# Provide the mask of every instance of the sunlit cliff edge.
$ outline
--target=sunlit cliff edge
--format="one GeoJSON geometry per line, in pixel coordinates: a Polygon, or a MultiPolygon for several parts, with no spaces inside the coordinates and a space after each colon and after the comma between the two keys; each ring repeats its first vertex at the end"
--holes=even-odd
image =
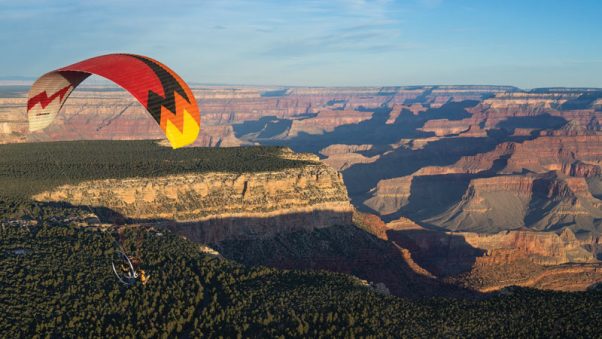
{"type": "Polygon", "coordinates": [[[34,195],[36,201],[68,202],[75,205],[109,208],[114,214],[111,218],[132,220],[142,223],[147,222],[160,223],[179,232],[196,241],[213,242],[229,238],[266,237],[278,231],[307,230],[341,224],[351,224],[352,207],[347,197],[347,193],[340,174],[333,169],[320,163],[315,156],[307,154],[296,154],[289,150],[283,152],[281,156],[291,160],[303,160],[309,164],[300,167],[268,172],[240,173],[226,173],[214,172],[199,174],[177,174],[150,178],[144,177],[136,178],[91,180],[72,185],[65,185],[34,195]]]}

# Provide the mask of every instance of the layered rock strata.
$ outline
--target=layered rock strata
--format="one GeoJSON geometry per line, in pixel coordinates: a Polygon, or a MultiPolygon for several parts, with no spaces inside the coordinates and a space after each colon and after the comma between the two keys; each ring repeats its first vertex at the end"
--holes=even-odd
{"type": "Polygon", "coordinates": [[[98,210],[109,209],[112,214],[124,219],[141,223],[159,223],[196,241],[213,242],[228,239],[264,237],[278,232],[302,229],[311,229],[351,223],[352,211],[343,182],[339,173],[317,161],[315,157],[290,153],[283,156],[308,161],[314,160],[311,164],[275,172],[241,173],[210,173],[173,175],[155,178],[143,178],[92,180],[75,185],[65,185],[49,191],[36,194],[33,198],[39,201],[62,201],[77,205],[89,206],[98,210]]]}

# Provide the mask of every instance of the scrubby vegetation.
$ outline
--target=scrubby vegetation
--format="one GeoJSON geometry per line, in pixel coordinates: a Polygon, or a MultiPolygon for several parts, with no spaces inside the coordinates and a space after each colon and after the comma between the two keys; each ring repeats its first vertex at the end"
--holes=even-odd
{"type": "Polygon", "coordinates": [[[250,268],[200,252],[197,245],[169,233],[131,227],[118,238],[113,230],[102,231],[68,226],[47,226],[43,224],[31,227],[1,225],[0,231],[0,333],[7,337],[30,337],[36,333],[55,337],[160,336],[256,336],[267,337],[322,336],[465,337],[503,336],[512,337],[597,337],[602,319],[602,292],[572,293],[557,293],[518,289],[510,296],[499,296],[480,301],[437,299],[413,301],[378,294],[350,276],[323,272],[284,271],[268,268],[250,268]],[[116,237],[127,252],[141,259],[140,267],[151,276],[146,286],[139,283],[129,287],[120,284],[112,273],[110,263],[116,248],[116,237]]]}
{"type": "Polygon", "coordinates": [[[64,184],[74,184],[85,180],[110,178],[151,177],[182,173],[225,172],[248,172],[275,171],[307,165],[306,161],[285,159],[279,156],[284,150],[282,147],[206,148],[185,148],[174,150],[168,147],[159,146],[156,141],[84,141],[41,143],[0,145],[0,201],[23,201],[32,194],[64,184]]]}

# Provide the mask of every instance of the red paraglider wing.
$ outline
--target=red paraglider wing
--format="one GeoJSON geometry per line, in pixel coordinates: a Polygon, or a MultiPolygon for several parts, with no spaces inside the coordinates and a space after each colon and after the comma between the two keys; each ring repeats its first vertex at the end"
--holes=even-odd
{"type": "Polygon", "coordinates": [[[56,70],[41,76],[34,84],[29,92],[27,108],[30,130],[35,131],[47,127],[54,119],[72,91],[91,74],[99,75],[114,82],[129,92],[142,104],[161,127],[173,147],[177,148],[190,144],[195,141],[200,130],[200,113],[194,95],[186,83],[172,70],[155,60],[143,56],[127,54],[111,54],[88,59],[56,70]]]}

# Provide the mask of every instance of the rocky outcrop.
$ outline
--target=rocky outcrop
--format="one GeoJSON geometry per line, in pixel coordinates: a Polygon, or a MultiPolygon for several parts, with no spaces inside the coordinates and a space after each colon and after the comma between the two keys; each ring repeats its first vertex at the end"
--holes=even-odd
{"type": "Polygon", "coordinates": [[[423,221],[451,230],[467,230],[485,232],[491,232],[502,228],[511,229],[526,227],[538,230],[554,230],[558,224],[576,231],[582,231],[598,233],[602,216],[602,202],[591,195],[586,182],[583,178],[567,178],[559,177],[554,174],[545,174],[536,176],[521,176],[517,175],[475,179],[471,180],[466,191],[460,201],[443,213],[423,221]]]}
{"type": "Polygon", "coordinates": [[[526,141],[516,145],[516,149],[508,160],[505,170],[505,172],[519,172],[525,169],[538,172],[560,169],[568,164],[578,161],[600,166],[602,159],[602,135],[580,135],[578,136],[548,137],[540,137],[530,141],[526,141]]]}
{"type": "Polygon", "coordinates": [[[566,230],[559,234],[548,232],[520,231],[506,231],[490,235],[467,232],[449,232],[445,233],[422,230],[392,230],[387,233],[390,240],[408,249],[417,264],[443,281],[482,292],[493,292],[512,285],[567,291],[582,291],[602,280],[602,266],[582,240],[578,240],[570,230],[566,230]]]}
{"type": "Polygon", "coordinates": [[[487,261],[491,263],[507,263],[518,258],[526,257],[534,263],[545,266],[566,264],[569,263],[596,263],[597,260],[593,254],[582,247],[582,243],[578,241],[573,232],[568,229],[564,229],[560,235],[549,232],[517,231],[506,231],[489,235],[485,234],[467,233],[456,233],[457,235],[462,236],[467,243],[476,248],[482,249],[487,251],[481,261],[487,261]]]}
{"type": "Polygon", "coordinates": [[[451,136],[456,135],[463,134],[467,132],[472,128],[474,129],[473,125],[467,124],[462,120],[456,121],[452,121],[445,119],[434,119],[426,122],[420,130],[428,132],[433,132],[437,137],[446,136],[451,136]]]}
{"type": "Polygon", "coordinates": [[[350,124],[356,124],[369,119],[372,117],[372,112],[368,112],[351,110],[321,110],[315,117],[293,120],[291,126],[286,135],[287,138],[295,137],[301,133],[312,134],[322,134],[326,132],[332,132],[337,127],[350,124]]]}
{"type": "Polygon", "coordinates": [[[372,214],[355,211],[353,215],[353,221],[355,225],[369,233],[383,240],[388,240],[386,232],[390,228],[377,216],[372,214]]]}
{"type": "Polygon", "coordinates": [[[396,219],[387,223],[386,224],[387,229],[390,230],[398,231],[413,230],[426,230],[421,226],[419,225],[415,222],[408,218],[402,217],[400,217],[396,219]]]}
{"type": "Polygon", "coordinates": [[[317,228],[351,223],[352,211],[340,174],[332,169],[316,161],[315,157],[288,153],[284,157],[314,162],[305,166],[273,172],[241,173],[213,173],[172,175],[163,177],[95,180],[83,182],[76,185],[66,185],[34,195],[34,199],[40,201],[62,201],[77,205],[90,206],[100,211],[107,209],[113,214],[108,217],[127,219],[140,223],[158,223],[194,240],[202,242],[213,242],[225,239],[265,237],[282,231],[317,228]]]}
{"type": "Polygon", "coordinates": [[[411,193],[411,188],[413,177],[411,176],[383,180],[379,181],[377,186],[373,191],[373,197],[365,201],[364,204],[383,215],[393,214],[408,203],[411,193]]]}
{"type": "Polygon", "coordinates": [[[319,153],[327,157],[335,155],[352,153],[363,152],[373,150],[374,146],[369,144],[359,145],[333,144],[321,150],[319,153]]]}
{"type": "Polygon", "coordinates": [[[367,156],[362,153],[374,150],[373,146],[368,144],[362,145],[355,145],[333,144],[321,150],[320,154],[326,157],[323,162],[328,165],[339,171],[342,171],[356,164],[364,164],[376,162],[380,157],[381,155],[367,156]]]}
{"type": "Polygon", "coordinates": [[[602,162],[602,134],[590,134],[586,135],[558,136],[543,136],[522,142],[506,142],[498,144],[492,151],[463,157],[455,163],[448,166],[436,167],[424,167],[413,175],[430,175],[444,173],[476,173],[491,170],[503,173],[521,173],[526,170],[533,172],[544,172],[552,170],[559,170],[569,175],[578,176],[592,176],[599,175],[602,162]]]}
{"type": "MultiPolygon", "coordinates": [[[[284,144],[324,156],[323,162],[343,172],[358,208],[374,211],[392,220],[404,215],[423,223],[428,220],[436,226],[447,225],[433,221],[449,217],[445,212],[464,204],[461,213],[453,218],[464,218],[466,209],[475,215],[486,210],[477,220],[498,220],[483,229],[496,230],[533,225],[545,229],[566,221],[565,217],[548,218],[542,223],[535,222],[553,210],[564,216],[574,214],[569,224],[580,223],[583,229],[596,230],[596,212],[588,217],[579,214],[597,208],[595,201],[587,197],[586,188],[596,199],[602,195],[601,173],[602,145],[600,99],[597,92],[586,89],[549,89],[526,92],[510,87],[477,86],[369,87],[343,88],[306,88],[209,86],[193,88],[202,111],[202,127],[197,146],[233,146],[249,143],[284,144]],[[499,218],[486,215],[504,209],[483,207],[487,203],[482,195],[495,195],[481,191],[482,202],[469,198],[471,188],[481,189],[485,179],[490,180],[488,185],[503,184],[509,175],[526,177],[546,173],[551,170],[567,177],[584,177],[587,182],[565,178],[559,179],[579,193],[577,198],[558,198],[566,202],[563,207],[547,193],[539,194],[540,200],[521,201],[527,195],[500,188],[502,200],[513,201],[512,206],[529,206],[528,220],[520,223],[521,217],[499,218]],[[247,122],[258,124],[257,130],[238,128],[247,122]],[[465,205],[466,199],[471,200],[472,208],[465,205]],[[259,120],[268,118],[264,126],[259,120]]],[[[126,92],[105,89],[76,92],[66,105],[55,123],[42,133],[27,134],[23,97],[2,98],[0,102],[2,142],[88,138],[109,139],[162,138],[162,133],[145,111],[126,92]]]]}
{"type": "Polygon", "coordinates": [[[522,142],[502,142],[490,151],[462,157],[454,163],[446,166],[423,166],[410,175],[396,178],[380,180],[369,193],[370,197],[364,201],[364,205],[384,216],[404,214],[430,225],[451,230],[466,230],[488,232],[525,227],[541,230],[553,229],[560,224],[578,231],[599,233],[602,203],[599,199],[602,155],[602,134],[581,131],[585,134],[542,135],[522,142]],[[446,197],[450,197],[441,203],[441,210],[430,214],[423,212],[429,209],[435,212],[437,196],[446,197]],[[432,199],[421,199],[416,195],[423,195],[429,191],[432,199]]]}
{"type": "Polygon", "coordinates": [[[358,153],[350,152],[352,153],[340,154],[334,154],[323,160],[324,163],[330,166],[338,171],[343,171],[348,168],[354,165],[359,164],[367,164],[372,163],[378,160],[381,157],[377,155],[370,157],[368,157],[358,153]]]}
{"type": "Polygon", "coordinates": [[[400,229],[387,232],[390,239],[411,250],[418,262],[422,262],[423,266],[440,276],[446,276],[470,270],[477,261],[482,264],[511,264],[515,261],[525,259],[535,264],[546,266],[552,266],[573,263],[598,263],[597,259],[591,251],[587,250],[585,242],[577,239],[572,231],[566,229],[559,234],[551,232],[541,232],[525,230],[504,231],[492,234],[486,234],[471,232],[438,232],[423,230],[416,230],[400,229]]]}
{"type": "Polygon", "coordinates": [[[573,126],[577,125],[591,131],[600,130],[599,126],[602,119],[602,114],[596,105],[596,101],[586,101],[586,104],[574,104],[587,90],[562,91],[558,90],[544,93],[515,91],[507,92],[497,92],[493,97],[483,100],[477,105],[468,109],[472,116],[461,120],[451,120],[443,119],[427,121],[421,130],[434,132],[438,135],[453,135],[458,134],[466,136],[478,133],[484,134],[488,130],[501,128],[506,130],[513,131],[515,135],[524,135],[550,128],[556,129],[561,128],[568,122],[568,126],[557,132],[551,132],[551,134],[566,135],[582,134],[575,131],[573,126]]]}

